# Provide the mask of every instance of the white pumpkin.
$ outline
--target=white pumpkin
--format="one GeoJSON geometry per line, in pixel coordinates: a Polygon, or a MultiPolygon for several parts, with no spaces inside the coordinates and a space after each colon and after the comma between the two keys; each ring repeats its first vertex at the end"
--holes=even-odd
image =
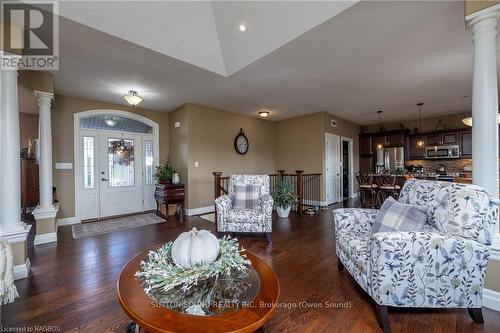
{"type": "Polygon", "coordinates": [[[198,231],[195,227],[191,231],[182,233],[173,243],[171,253],[173,261],[178,266],[190,267],[196,264],[206,265],[215,261],[219,253],[219,243],[217,238],[213,234],[206,230],[202,230],[198,231]]]}

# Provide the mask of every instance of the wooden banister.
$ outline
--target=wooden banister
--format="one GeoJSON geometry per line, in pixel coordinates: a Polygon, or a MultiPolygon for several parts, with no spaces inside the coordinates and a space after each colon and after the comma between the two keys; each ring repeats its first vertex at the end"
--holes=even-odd
{"type": "Polygon", "coordinates": [[[303,186],[302,182],[303,170],[296,170],[297,179],[296,192],[298,202],[297,209],[300,214],[303,212],[303,186]]]}

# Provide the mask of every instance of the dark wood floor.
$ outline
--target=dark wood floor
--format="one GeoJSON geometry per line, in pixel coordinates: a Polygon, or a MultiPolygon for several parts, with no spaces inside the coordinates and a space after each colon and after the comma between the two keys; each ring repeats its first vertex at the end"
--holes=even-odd
{"type": "MultiPolygon", "coordinates": [[[[88,332],[124,332],[128,320],[116,300],[116,282],[120,270],[131,257],[145,248],[174,239],[181,232],[195,227],[213,230],[214,224],[193,216],[184,222],[174,221],[75,240],[71,237],[71,226],[59,227],[57,243],[41,245],[30,249],[32,268],[29,278],[15,282],[21,296],[15,303],[2,307],[2,325],[9,328],[29,326],[57,326],[59,331],[88,332]]],[[[369,298],[360,289],[347,272],[339,273],[336,268],[336,263],[331,208],[315,216],[291,217],[287,219],[279,219],[274,222],[273,245],[268,247],[265,237],[240,237],[241,245],[260,256],[272,266],[279,278],[281,289],[280,301],[284,304],[319,304],[318,308],[303,307],[278,309],[266,327],[269,332],[380,332],[369,298]],[[347,308],[327,308],[325,304],[340,304],[349,302],[347,308]]],[[[422,310],[397,309],[390,313],[392,332],[500,332],[500,313],[484,308],[485,322],[483,326],[474,324],[464,310],[422,310]]]]}

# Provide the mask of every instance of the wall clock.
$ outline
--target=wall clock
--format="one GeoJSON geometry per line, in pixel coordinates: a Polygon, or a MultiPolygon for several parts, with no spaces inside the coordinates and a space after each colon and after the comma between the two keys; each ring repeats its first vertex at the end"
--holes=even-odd
{"type": "Polygon", "coordinates": [[[234,147],[237,153],[241,155],[243,155],[247,153],[248,152],[249,144],[248,140],[244,133],[242,129],[241,128],[239,134],[235,137],[234,142],[234,147]]]}

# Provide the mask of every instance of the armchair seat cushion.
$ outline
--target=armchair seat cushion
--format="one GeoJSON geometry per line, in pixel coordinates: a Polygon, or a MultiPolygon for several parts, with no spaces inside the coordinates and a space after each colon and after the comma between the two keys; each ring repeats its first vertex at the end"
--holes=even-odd
{"type": "Polygon", "coordinates": [[[228,210],[227,220],[231,223],[254,223],[257,221],[263,221],[264,214],[261,209],[236,208],[228,210]]]}

